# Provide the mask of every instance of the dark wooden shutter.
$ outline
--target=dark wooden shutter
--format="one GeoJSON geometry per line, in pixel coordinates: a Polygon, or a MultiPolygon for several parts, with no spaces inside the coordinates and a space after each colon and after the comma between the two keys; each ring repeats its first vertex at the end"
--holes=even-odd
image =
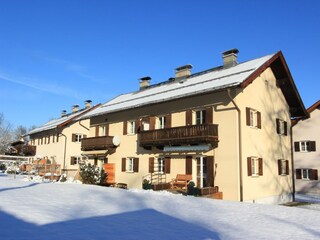
{"type": "Polygon", "coordinates": [[[95,129],[95,136],[98,137],[99,135],[99,126],[96,126],[95,129]]]}
{"type": "Polygon", "coordinates": [[[277,117],[276,122],[276,130],[277,134],[280,134],[280,121],[277,117]]]}
{"type": "Polygon", "coordinates": [[[192,125],[192,110],[187,110],[186,113],[186,126],[191,125],[192,125]]]}
{"type": "Polygon", "coordinates": [[[259,176],[262,176],[263,174],[263,163],[262,158],[259,158],[258,161],[259,165],[258,163],[259,167],[259,176]]]}
{"type": "Polygon", "coordinates": [[[207,109],[206,107],[206,116],[205,123],[208,124],[212,124],[213,122],[213,109],[212,107],[208,107],[207,109]]]}
{"type": "Polygon", "coordinates": [[[257,112],[257,128],[260,129],[261,129],[261,112],[257,112]]]}
{"type": "Polygon", "coordinates": [[[281,162],[283,161],[279,160],[278,161],[278,175],[282,175],[281,166],[282,165],[281,162]]]}
{"type": "Polygon", "coordinates": [[[310,141],[309,144],[309,149],[307,150],[312,151],[316,151],[316,142],[314,141],[310,141]]]}
{"type": "Polygon", "coordinates": [[[214,185],[214,172],[213,168],[214,164],[214,157],[212,156],[208,156],[207,159],[207,174],[206,172],[207,176],[207,187],[213,187],[214,185]]]}
{"type": "Polygon", "coordinates": [[[76,134],[72,134],[72,142],[75,142],[76,140],[76,134]]]}
{"type": "Polygon", "coordinates": [[[149,119],[149,130],[154,130],[155,128],[155,117],[154,116],[150,116],[149,119]]]}
{"type": "Polygon", "coordinates": [[[123,135],[127,135],[127,121],[124,121],[123,124],[123,135]]]}
{"type": "Polygon", "coordinates": [[[122,172],[125,172],[126,170],[126,158],[122,158],[122,172]]]}
{"type": "Polygon", "coordinates": [[[154,157],[149,157],[149,173],[153,173],[154,171],[154,157]]]}
{"type": "Polygon", "coordinates": [[[294,142],[294,148],[295,152],[299,152],[300,150],[300,143],[298,142],[294,142]]]}
{"type": "Polygon", "coordinates": [[[186,174],[190,174],[191,176],[192,172],[192,156],[186,156],[186,174]]]}
{"type": "Polygon", "coordinates": [[[74,165],[75,157],[71,157],[70,161],[70,165],[74,165]]]}
{"type": "Polygon", "coordinates": [[[108,158],[105,158],[104,160],[104,164],[107,164],[108,162],[108,158]]]}
{"type": "Polygon", "coordinates": [[[302,169],[296,169],[296,179],[302,179],[302,169]]]}
{"type": "Polygon", "coordinates": [[[106,124],[105,127],[105,136],[109,136],[109,124],[106,124]]]}
{"type": "Polygon", "coordinates": [[[289,160],[286,160],[286,174],[289,175],[289,160]]]}
{"type": "Polygon", "coordinates": [[[247,168],[248,176],[252,176],[252,166],[251,162],[251,160],[252,162],[251,157],[247,157],[247,168]]]}
{"type": "Polygon", "coordinates": [[[171,157],[165,157],[165,172],[166,174],[170,174],[171,170],[171,157]]]}
{"type": "Polygon", "coordinates": [[[288,135],[287,128],[287,123],[285,120],[284,125],[284,135],[287,136],[288,135]]]}
{"type": "Polygon", "coordinates": [[[133,165],[133,171],[135,172],[139,172],[139,158],[134,158],[133,165]]]}
{"type": "Polygon", "coordinates": [[[171,121],[172,122],[171,118],[171,114],[167,114],[166,117],[166,124],[165,128],[171,128],[171,123],[172,125],[171,121]]]}
{"type": "Polygon", "coordinates": [[[139,133],[140,131],[141,123],[140,119],[136,119],[135,124],[135,133],[139,133]]]}
{"type": "Polygon", "coordinates": [[[310,180],[318,180],[318,170],[316,169],[311,169],[311,175],[312,179],[310,180]]]}
{"type": "Polygon", "coordinates": [[[250,108],[246,107],[246,125],[249,126],[250,126],[250,108]]]}

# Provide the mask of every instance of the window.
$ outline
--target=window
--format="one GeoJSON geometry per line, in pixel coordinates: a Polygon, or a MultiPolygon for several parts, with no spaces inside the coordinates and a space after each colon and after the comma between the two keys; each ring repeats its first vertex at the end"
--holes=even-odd
{"type": "Polygon", "coordinates": [[[254,157],[248,157],[247,160],[247,164],[248,176],[262,176],[263,174],[263,165],[262,158],[254,157]]]}
{"type": "Polygon", "coordinates": [[[80,134],[72,134],[72,142],[80,143],[82,139],[82,138],[86,138],[86,135],[80,134]]]}
{"type": "Polygon", "coordinates": [[[138,172],[139,170],[139,158],[127,157],[129,158],[122,158],[122,172],[138,172]]]}
{"type": "Polygon", "coordinates": [[[128,124],[128,134],[135,134],[135,130],[136,124],[135,126],[135,121],[129,121],[128,124]]]}
{"type": "Polygon", "coordinates": [[[250,108],[246,108],[246,125],[252,127],[252,128],[256,128],[261,129],[261,113],[258,111],[250,108]]]}
{"type": "Polygon", "coordinates": [[[281,175],[289,175],[289,161],[287,160],[279,159],[278,162],[278,174],[281,175]]]}
{"type": "Polygon", "coordinates": [[[164,129],[166,126],[166,117],[164,116],[162,116],[158,118],[159,122],[158,129],[164,129]]]}
{"type": "Polygon", "coordinates": [[[301,169],[296,169],[296,179],[309,180],[318,180],[318,171],[317,169],[303,168],[301,169]]]}
{"type": "Polygon", "coordinates": [[[301,141],[297,142],[294,142],[295,153],[296,152],[307,152],[316,151],[316,142],[314,141],[301,141]]]}
{"type": "Polygon", "coordinates": [[[75,156],[71,157],[71,160],[70,165],[76,165],[80,163],[81,163],[82,158],[80,157],[82,156],[75,156]]]}
{"type": "Polygon", "coordinates": [[[200,111],[195,111],[195,123],[196,125],[205,124],[206,122],[205,123],[206,119],[206,111],[204,110],[198,110],[200,111]]]}
{"type": "Polygon", "coordinates": [[[106,126],[100,126],[99,129],[99,136],[105,136],[106,134],[106,126]]]}
{"type": "Polygon", "coordinates": [[[165,165],[164,158],[158,158],[158,162],[157,171],[158,172],[162,174],[165,172],[165,165]]]}
{"type": "Polygon", "coordinates": [[[287,133],[287,122],[280,119],[276,119],[276,127],[277,133],[281,135],[285,135],[286,137],[287,133]]]}

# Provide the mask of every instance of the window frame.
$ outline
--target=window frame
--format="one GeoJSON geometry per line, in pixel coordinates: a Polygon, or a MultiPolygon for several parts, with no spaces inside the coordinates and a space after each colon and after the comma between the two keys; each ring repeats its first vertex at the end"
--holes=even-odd
{"type": "Polygon", "coordinates": [[[201,125],[206,123],[206,109],[197,109],[199,110],[195,110],[194,113],[194,124],[197,125],[201,125]],[[198,117],[198,113],[200,114],[198,117]]]}
{"type": "Polygon", "coordinates": [[[250,127],[250,128],[257,129],[261,129],[261,112],[260,112],[257,110],[252,108],[246,107],[246,125],[250,127]]]}
{"type": "Polygon", "coordinates": [[[263,176],[263,159],[259,157],[255,156],[252,156],[247,158],[247,170],[248,176],[255,177],[263,176]]]}
{"type": "Polygon", "coordinates": [[[158,124],[157,125],[158,129],[165,129],[166,127],[166,122],[167,120],[165,115],[161,116],[159,116],[158,119],[158,124]]]}
{"type": "Polygon", "coordinates": [[[128,120],[127,129],[127,135],[132,135],[136,134],[136,121],[134,120],[130,120],[129,122],[128,120]]]}
{"type": "Polygon", "coordinates": [[[134,158],[132,157],[127,157],[126,159],[126,163],[125,172],[129,173],[133,173],[134,171],[134,158]]]}
{"type": "Polygon", "coordinates": [[[286,176],[289,175],[289,161],[284,159],[278,159],[278,175],[282,176],[286,176]]]}

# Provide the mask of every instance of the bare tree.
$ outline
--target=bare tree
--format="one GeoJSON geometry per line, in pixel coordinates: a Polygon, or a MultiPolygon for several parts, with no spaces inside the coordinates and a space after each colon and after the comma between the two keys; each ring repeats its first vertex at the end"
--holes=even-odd
{"type": "Polygon", "coordinates": [[[24,138],[26,137],[24,137],[27,132],[27,131],[26,127],[22,126],[21,124],[20,126],[18,126],[15,130],[13,134],[14,140],[15,141],[17,141],[21,139],[22,137],[24,138]]]}
{"type": "Polygon", "coordinates": [[[12,125],[5,120],[3,113],[0,113],[0,154],[4,154],[8,146],[12,141],[13,140],[12,131],[12,125]]]}

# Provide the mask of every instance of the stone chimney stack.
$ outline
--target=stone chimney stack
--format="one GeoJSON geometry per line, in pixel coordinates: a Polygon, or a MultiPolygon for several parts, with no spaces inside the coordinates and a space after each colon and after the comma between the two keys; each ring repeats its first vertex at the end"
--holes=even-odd
{"type": "Polygon", "coordinates": [[[91,108],[92,106],[92,101],[90,100],[86,100],[85,103],[85,109],[91,108]]]}
{"type": "Polygon", "coordinates": [[[140,78],[140,83],[139,81],[140,85],[140,90],[142,90],[149,87],[150,85],[150,83],[151,77],[147,76],[145,77],[140,78]]]}
{"type": "Polygon", "coordinates": [[[73,105],[72,108],[72,113],[75,113],[79,111],[79,105],[73,105]]]}
{"type": "Polygon", "coordinates": [[[67,115],[67,111],[66,110],[62,110],[61,115],[61,117],[63,117],[67,115]]]}
{"type": "Polygon", "coordinates": [[[175,69],[176,70],[175,77],[176,79],[179,78],[190,76],[191,74],[192,65],[188,64],[183,66],[182,66],[175,69]]]}
{"type": "Polygon", "coordinates": [[[223,63],[224,68],[227,68],[232,67],[238,64],[237,59],[237,55],[239,52],[239,50],[235,48],[230,50],[229,50],[222,53],[223,63]]]}

